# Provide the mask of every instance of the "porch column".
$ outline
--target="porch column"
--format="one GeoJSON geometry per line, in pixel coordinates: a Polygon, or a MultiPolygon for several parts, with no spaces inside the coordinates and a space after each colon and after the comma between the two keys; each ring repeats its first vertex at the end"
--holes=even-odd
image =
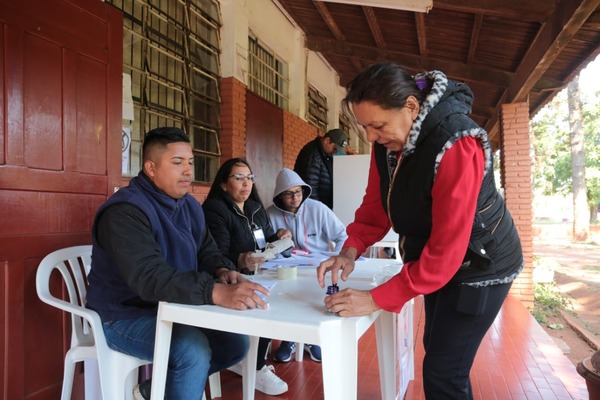
{"type": "Polygon", "coordinates": [[[221,124],[220,138],[221,158],[221,163],[230,158],[246,156],[246,85],[234,77],[221,78],[220,84],[221,106],[220,110],[221,124]]]}
{"type": "Polygon", "coordinates": [[[532,177],[532,165],[530,153],[529,114],[529,103],[524,101],[519,103],[503,104],[500,117],[501,135],[500,143],[501,155],[501,179],[507,206],[516,224],[521,241],[525,260],[525,265],[523,271],[514,283],[511,289],[511,293],[520,299],[527,308],[533,308],[533,295],[534,297],[532,272],[533,262],[533,219],[532,204],[533,200],[532,177]]]}

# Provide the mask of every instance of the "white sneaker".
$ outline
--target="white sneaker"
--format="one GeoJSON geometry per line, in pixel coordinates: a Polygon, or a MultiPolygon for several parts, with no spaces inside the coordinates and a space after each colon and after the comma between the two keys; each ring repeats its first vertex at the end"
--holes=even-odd
{"type": "Polygon", "coordinates": [[[268,395],[278,395],[284,393],[288,391],[288,385],[275,374],[274,367],[271,365],[265,365],[262,369],[256,372],[256,389],[268,395]]]}

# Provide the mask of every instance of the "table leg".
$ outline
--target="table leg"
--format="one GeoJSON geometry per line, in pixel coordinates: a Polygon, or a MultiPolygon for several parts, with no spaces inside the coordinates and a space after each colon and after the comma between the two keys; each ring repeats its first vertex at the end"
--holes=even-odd
{"type": "Polygon", "coordinates": [[[257,357],[258,343],[260,338],[255,336],[250,336],[250,345],[248,353],[246,357],[242,362],[242,370],[243,374],[242,378],[243,386],[243,400],[254,400],[256,379],[256,371],[257,357]]]}
{"type": "Polygon", "coordinates": [[[169,321],[160,320],[160,305],[159,307],[155,339],[152,380],[151,400],[163,400],[165,391],[168,362],[173,323],[169,321]]]}
{"type": "Polygon", "coordinates": [[[395,325],[396,314],[389,312],[383,311],[376,321],[376,337],[378,356],[378,362],[380,378],[381,394],[381,399],[395,399],[397,395],[396,390],[396,361],[397,353],[395,336],[396,323],[395,325]]]}
{"type": "Polygon", "coordinates": [[[343,324],[341,330],[329,330],[321,333],[322,367],[324,394],[325,400],[356,400],[357,396],[357,375],[358,339],[353,327],[348,327],[348,329],[343,329],[343,324]]]}

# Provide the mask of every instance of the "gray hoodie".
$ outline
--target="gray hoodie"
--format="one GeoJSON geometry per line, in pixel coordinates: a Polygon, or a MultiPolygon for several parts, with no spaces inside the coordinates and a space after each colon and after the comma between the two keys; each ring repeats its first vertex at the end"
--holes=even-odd
{"type": "Polygon", "coordinates": [[[287,168],[283,168],[277,176],[273,199],[273,204],[267,210],[270,221],[276,231],[280,228],[287,229],[292,232],[295,247],[314,253],[321,253],[331,251],[339,252],[347,237],[344,225],[328,207],[319,201],[310,199],[311,188],[300,177],[297,173],[287,168]],[[278,196],[283,192],[295,186],[301,186],[303,190],[303,200],[296,213],[285,210],[282,200],[278,196]]]}

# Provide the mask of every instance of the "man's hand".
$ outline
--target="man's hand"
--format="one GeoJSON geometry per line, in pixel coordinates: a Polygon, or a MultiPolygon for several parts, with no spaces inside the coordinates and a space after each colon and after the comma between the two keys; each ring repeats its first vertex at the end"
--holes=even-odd
{"type": "Polygon", "coordinates": [[[239,272],[225,268],[218,268],[215,272],[215,277],[219,283],[228,284],[235,284],[246,279],[239,273],[239,272]]]}
{"type": "Polygon", "coordinates": [[[213,290],[213,302],[218,305],[228,308],[242,310],[259,308],[264,309],[268,308],[268,304],[254,291],[257,291],[266,296],[270,295],[269,291],[261,285],[247,280],[244,280],[236,284],[227,284],[215,283],[213,290]]]}
{"type": "Polygon", "coordinates": [[[366,315],[370,314],[380,309],[374,301],[369,291],[365,290],[358,290],[350,288],[347,288],[336,293],[325,297],[324,303],[327,309],[338,314],[343,317],[366,315]]]}
{"type": "Polygon", "coordinates": [[[357,250],[351,247],[343,249],[338,256],[332,257],[320,263],[320,264],[317,268],[317,277],[320,287],[325,288],[325,274],[331,270],[331,278],[332,284],[337,284],[339,271],[342,270],[341,279],[346,282],[350,274],[354,269],[357,250]]]}

